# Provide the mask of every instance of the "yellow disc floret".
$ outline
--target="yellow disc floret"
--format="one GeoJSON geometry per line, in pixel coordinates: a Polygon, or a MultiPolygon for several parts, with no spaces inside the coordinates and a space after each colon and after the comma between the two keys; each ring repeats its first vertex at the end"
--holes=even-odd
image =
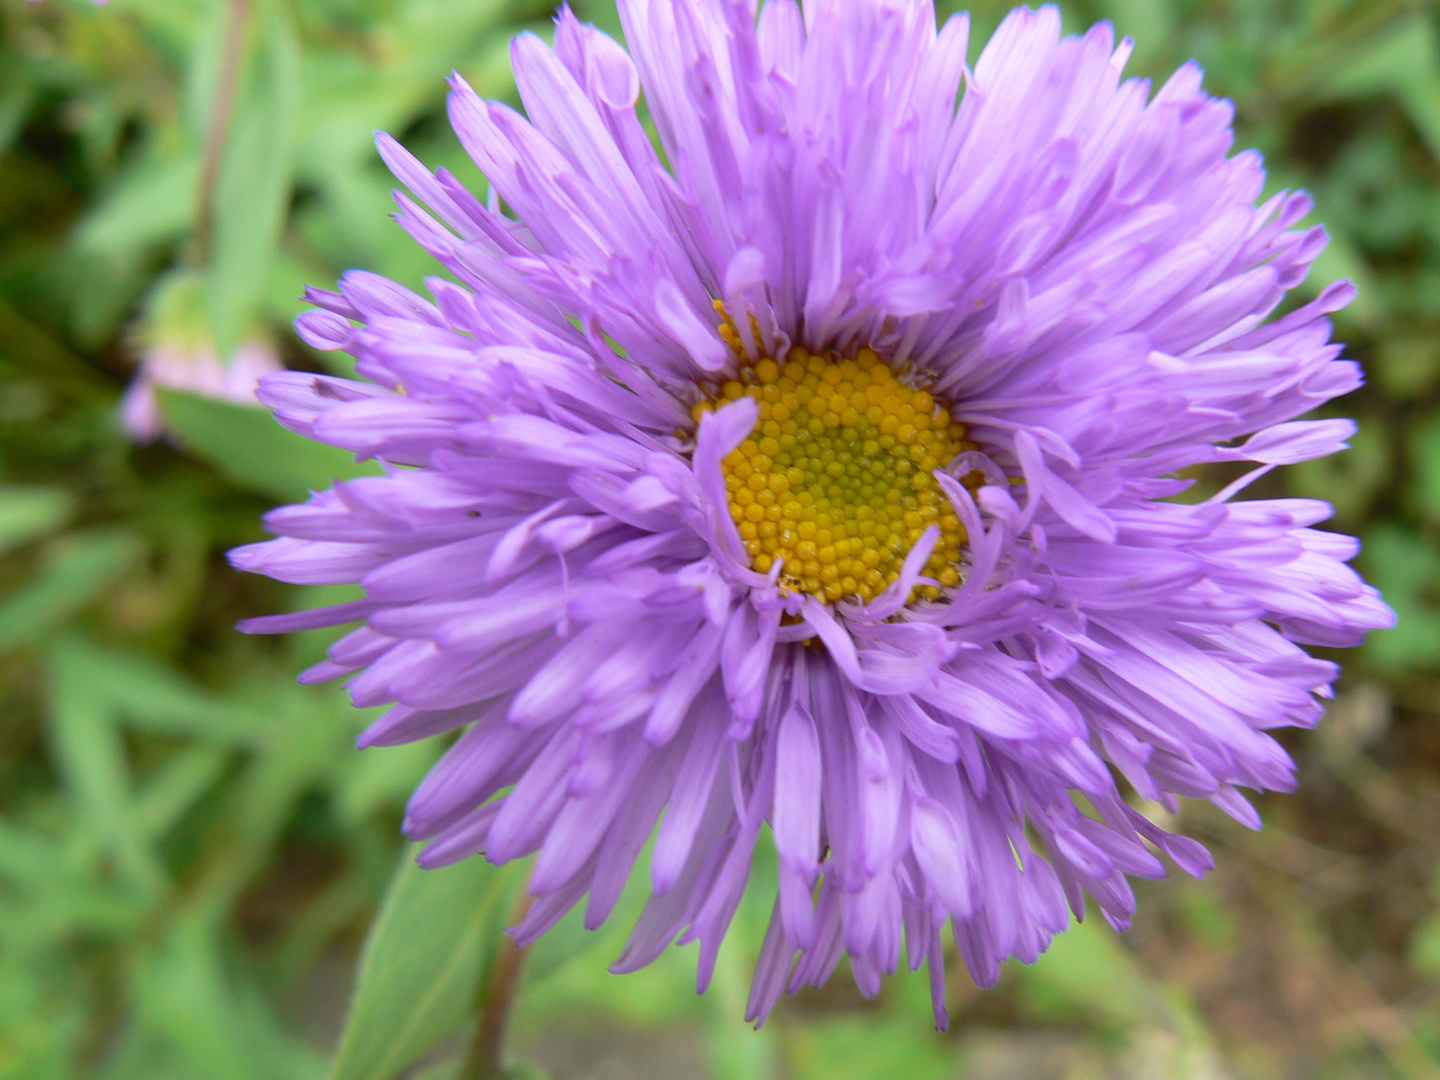
{"type": "MultiPolygon", "coordinates": [[[[713,402],[697,404],[694,416],[746,395],[759,405],[759,418],[748,439],[722,461],[730,511],[756,571],[765,573],[782,558],[781,585],[831,602],[848,596],[868,603],[896,579],[907,554],[929,525],[938,525],[942,535],[923,571],[946,587],[957,585],[960,548],[966,538],[963,527],[932,473],[974,444],[927,391],[907,386],[871,349],[862,348],[851,360],[813,354],[796,347],[779,363],[769,358],[741,367],[740,377],[721,386],[713,402]]],[[[932,600],[942,595],[936,586],[916,590],[932,600]]]]}

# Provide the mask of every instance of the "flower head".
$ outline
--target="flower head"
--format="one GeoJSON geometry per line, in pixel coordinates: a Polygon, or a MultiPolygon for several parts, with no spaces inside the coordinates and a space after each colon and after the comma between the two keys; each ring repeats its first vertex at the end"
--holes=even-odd
{"type": "Polygon", "coordinates": [[[155,440],[164,432],[164,420],[155,391],[159,387],[258,407],[257,390],[261,378],[284,368],[273,344],[260,337],[250,337],[222,359],[206,318],[204,281],[194,273],[182,272],[169,274],[153,292],[140,337],[140,366],[120,402],[119,421],[131,438],[144,444],[155,440]]]}
{"type": "Polygon", "coordinates": [[[405,187],[398,220],[462,285],[432,278],[429,299],[357,271],[297,322],[308,342],[353,353],[366,383],[291,372],[267,377],[261,394],[292,429],[388,463],[387,476],[350,481],[267,517],[278,539],[236,551],[235,565],[294,582],[361,582],[364,600],[249,624],[272,632],[362,620],[305,679],[347,676],[357,705],[392,705],[360,743],[386,746],[467,727],[415,793],[404,824],[431,867],[483,853],[496,863],[537,852],[520,942],[532,941],[586,895],[586,925],[602,924],[652,832],[651,897],[614,969],[644,966],[674,940],[699,940],[703,989],[767,825],[779,852],[779,888],[748,1011],[762,1019],[785,990],[825,981],[845,952],[861,991],[874,993],[884,972],[928,962],[943,1025],[942,933],[947,923],[975,980],[989,984],[1006,956],[1033,960],[1091,896],[1116,927],[1134,910],[1127,875],[1162,875],[1161,852],[1192,874],[1211,865],[1202,846],[1158,828],[1126,799],[1206,798],[1252,826],[1259,820],[1237,788],[1290,789],[1294,767],[1268,729],[1315,723],[1336,668],[1299,647],[1351,645],[1393,616],[1345,564],[1356,543],[1312,528],[1330,509],[1310,499],[1234,500],[1244,483],[1190,505],[1176,471],[1211,462],[1255,462],[1257,472],[1340,449],[1350,423],[1293,419],[1360,383],[1323,317],[1350,299],[1346,283],[1266,323],[1324,244],[1323,231],[1294,229],[1311,202],[1287,192],[1255,206],[1264,178],[1257,154],[1229,156],[1231,105],[1206,96],[1189,64],[1157,91],[1120,75],[1128,50],[1105,25],[1064,40],[1054,8],[1014,11],[968,69],[966,18],[939,27],[924,0],[784,0],[621,0],[629,51],[562,10],[553,49],[526,35],[512,49],[525,118],[453,79],[449,113],[459,138],[493,186],[487,202],[380,135],[380,152],[405,187]],[[636,112],[642,87],[664,159],[636,112]]]}

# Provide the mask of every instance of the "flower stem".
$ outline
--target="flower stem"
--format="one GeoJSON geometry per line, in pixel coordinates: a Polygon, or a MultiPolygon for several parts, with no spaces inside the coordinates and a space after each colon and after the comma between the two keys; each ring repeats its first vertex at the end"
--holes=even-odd
{"type": "MultiPolygon", "coordinates": [[[[455,1080],[500,1080],[504,1075],[502,1060],[504,1035],[513,1000],[519,985],[525,952],[509,934],[502,934],[490,979],[481,997],[479,1019],[473,1040],[455,1080]]],[[[516,896],[507,920],[507,926],[514,926],[523,920],[532,902],[527,875],[516,896]]]]}
{"type": "Polygon", "coordinates": [[[196,222],[194,230],[194,250],[196,262],[201,265],[208,263],[213,245],[215,192],[230,126],[245,52],[245,43],[251,0],[229,0],[221,48],[220,67],[208,117],[196,194],[196,222]]]}

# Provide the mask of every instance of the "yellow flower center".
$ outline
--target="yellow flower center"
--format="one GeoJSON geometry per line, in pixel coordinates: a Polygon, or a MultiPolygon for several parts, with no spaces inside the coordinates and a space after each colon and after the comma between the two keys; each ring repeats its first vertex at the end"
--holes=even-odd
{"type": "MultiPolygon", "coordinates": [[[[957,565],[966,532],[932,474],[974,444],[928,392],[907,387],[871,349],[863,348],[851,360],[813,354],[795,347],[781,364],[768,358],[742,367],[739,378],[725,383],[715,401],[697,404],[694,417],[745,395],[757,401],[760,417],[748,439],[722,462],[730,510],[755,570],[765,573],[782,558],[781,586],[830,602],[849,597],[869,602],[896,580],[907,554],[929,525],[938,525],[942,534],[923,571],[946,587],[959,584],[957,565]]],[[[933,600],[942,594],[936,586],[922,586],[915,592],[933,600]]]]}

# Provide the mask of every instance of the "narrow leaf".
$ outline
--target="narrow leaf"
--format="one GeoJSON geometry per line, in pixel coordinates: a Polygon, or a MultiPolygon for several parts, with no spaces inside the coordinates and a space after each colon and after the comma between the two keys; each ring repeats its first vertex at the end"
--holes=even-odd
{"type": "Polygon", "coordinates": [[[102,691],[105,700],[137,727],[161,733],[183,735],[220,746],[258,743],[272,722],[267,714],[204,691],[167,667],[132,651],[116,649],[103,649],[79,640],[66,643],[67,653],[102,691]]]}
{"type": "Polygon", "coordinates": [[[484,972],[499,940],[518,875],[516,867],[498,868],[477,857],[436,871],[421,870],[415,863],[416,846],[407,848],[365,944],[354,996],[330,1080],[392,1080],[447,1035],[463,1025],[474,1011],[484,972]]]}
{"type": "Polygon", "coordinates": [[[97,530],[66,537],[55,544],[45,569],[38,578],[12,593],[0,603],[0,650],[14,649],[42,638],[105,591],[114,580],[137,559],[143,550],[143,542],[133,534],[117,530],[97,530]]]}
{"type": "Polygon", "coordinates": [[[92,252],[125,253],[163,243],[185,232],[193,222],[198,165],[198,156],[191,152],[176,155],[147,157],[125,172],[77,225],[75,237],[80,246],[92,252]]]}
{"type": "Polygon", "coordinates": [[[74,501],[70,493],[60,488],[40,488],[0,487],[0,553],[61,526],[73,511],[74,501]]]}
{"type": "Polygon", "coordinates": [[[129,771],[117,716],[105,700],[103,688],[80,654],[63,641],[55,647],[51,660],[51,728],[58,764],[90,827],[102,838],[126,877],[143,895],[154,896],[163,886],[164,874],[142,831],[132,798],[129,771]]]}
{"type": "Polygon", "coordinates": [[[357,463],[350,452],[309,440],[282,427],[264,410],[162,388],[158,393],[168,427],[178,434],[187,449],[216,467],[228,480],[249,491],[284,501],[304,501],[312,490],[328,488],[335,480],[380,474],[381,468],[373,462],[357,463]]]}

